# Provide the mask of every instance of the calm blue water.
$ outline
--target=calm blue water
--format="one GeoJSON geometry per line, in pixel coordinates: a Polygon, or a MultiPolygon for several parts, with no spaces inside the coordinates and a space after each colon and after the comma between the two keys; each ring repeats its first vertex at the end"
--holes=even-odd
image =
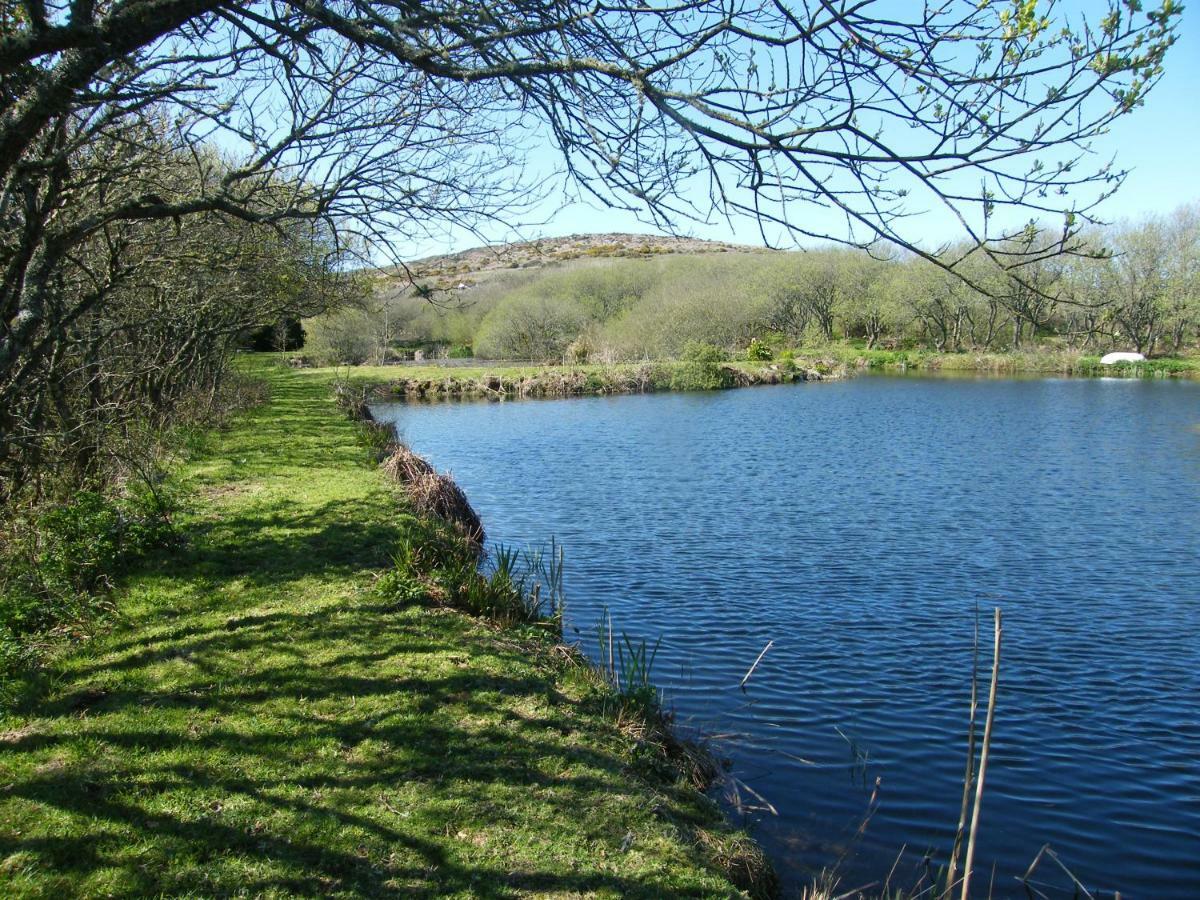
{"type": "MultiPolygon", "coordinates": [[[[590,651],[600,609],[609,607],[618,628],[663,642],[654,675],[682,720],[718,735],[742,799],[760,806],[746,785],[778,811],[745,813],[791,886],[838,862],[846,890],[884,876],[906,845],[895,878],[911,884],[928,850],[935,865],[945,859],[960,807],[975,608],[982,610],[983,663],[990,664],[991,607],[1003,606],[1006,642],[976,871],[995,872],[995,896],[1019,894],[1017,880],[1045,842],[1090,889],[1149,899],[1200,895],[1200,384],[1093,380],[959,380],[865,377],[844,382],[720,392],[569,400],[381,407],[415,449],[455,475],[484,519],[490,539],[523,546],[557,538],[567,549],[568,619],[590,651]],[[768,640],[775,641],[743,694],[737,683],[768,640]],[[855,839],[877,778],[878,811],[855,839]]],[[[1070,882],[1047,860],[1034,876],[1052,896],[1070,882]]]]}

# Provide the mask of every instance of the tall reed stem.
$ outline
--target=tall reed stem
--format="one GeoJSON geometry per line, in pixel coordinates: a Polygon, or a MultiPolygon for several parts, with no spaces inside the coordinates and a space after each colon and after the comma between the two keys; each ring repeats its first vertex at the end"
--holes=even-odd
{"type": "Polygon", "coordinates": [[[972,875],[977,835],[993,728],[999,674],[1002,632],[1002,623],[1001,610],[997,607],[994,613],[994,645],[992,674],[984,733],[979,765],[979,769],[964,868],[961,900],[969,900],[970,883],[972,875]]]}
{"type": "Polygon", "coordinates": [[[979,631],[979,613],[977,604],[976,609],[968,731],[968,748],[963,785],[959,820],[952,849],[943,896],[950,896],[954,888],[957,875],[957,869],[970,810],[971,790],[973,785],[978,697],[979,631]]]}

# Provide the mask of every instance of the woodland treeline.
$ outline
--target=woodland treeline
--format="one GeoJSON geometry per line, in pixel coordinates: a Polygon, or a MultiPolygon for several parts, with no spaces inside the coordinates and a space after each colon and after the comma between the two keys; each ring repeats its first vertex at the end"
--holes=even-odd
{"type": "MultiPolygon", "coordinates": [[[[60,257],[40,264],[30,288],[45,293],[42,302],[53,310],[52,326],[43,329],[5,386],[5,402],[0,410],[0,500],[98,484],[152,464],[168,427],[190,418],[198,422],[217,399],[234,351],[261,328],[285,327],[288,320],[318,313],[345,299],[352,279],[338,271],[339,259],[329,235],[310,222],[291,222],[286,227],[264,228],[215,211],[179,220],[112,222],[91,230],[60,257]]],[[[155,165],[169,178],[172,156],[147,140],[129,160],[130,145],[106,146],[73,165],[53,225],[66,229],[95,214],[87,199],[91,191],[110,195],[138,190],[151,154],[162,153],[155,165]]],[[[182,182],[195,174],[182,163],[175,174],[182,182]]]]}
{"type": "Polygon", "coordinates": [[[309,355],[322,362],[383,362],[406,346],[439,345],[453,354],[498,359],[607,362],[676,356],[689,344],[706,343],[730,350],[745,349],[752,340],[792,347],[811,347],[839,339],[859,339],[869,348],[917,347],[946,352],[998,352],[1052,347],[1093,353],[1122,348],[1148,354],[1179,354],[1194,347],[1200,334],[1200,204],[1193,203],[1166,215],[1091,231],[1081,251],[1057,255],[1052,238],[1040,231],[992,249],[1017,266],[1003,269],[991,255],[957,246],[943,251],[947,258],[964,258],[952,272],[910,254],[845,248],[790,252],[735,252],[572,261],[541,268],[486,272],[473,286],[430,298],[428,290],[380,291],[352,307],[307,323],[309,355]]]}
{"type": "MultiPolygon", "coordinates": [[[[0,230],[0,252],[12,268],[26,246],[30,226],[44,229],[65,246],[32,254],[21,290],[43,314],[22,352],[9,362],[0,419],[0,677],[37,659],[41,646],[61,629],[90,617],[123,565],[144,551],[170,540],[174,503],[164,481],[172,461],[196,433],[220,424],[232,412],[262,398],[260,388],[230,370],[236,348],[255,343],[287,343],[289,323],[347,300],[354,279],[344,273],[330,234],[317,222],[296,220],[267,227],[213,210],[186,217],[105,221],[104,203],[138,194],[151,174],[159,185],[177,180],[180,193],[198,190],[194,160],[181,160],[146,132],[134,140],[76,147],[53,185],[43,194],[26,196],[21,221],[9,207],[8,230],[0,230]]],[[[214,178],[223,170],[215,153],[209,161],[214,178]]],[[[67,143],[77,138],[64,128],[54,138],[67,143]]],[[[22,325],[19,317],[10,323],[10,334],[22,325]]]]}

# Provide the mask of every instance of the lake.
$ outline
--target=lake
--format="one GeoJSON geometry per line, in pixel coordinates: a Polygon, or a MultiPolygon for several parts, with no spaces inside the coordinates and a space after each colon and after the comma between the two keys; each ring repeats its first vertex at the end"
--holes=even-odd
{"type": "MultiPolygon", "coordinates": [[[[885,877],[903,848],[894,880],[910,885],[924,866],[944,863],[957,823],[965,758],[973,632],[979,609],[983,700],[990,667],[992,608],[1004,608],[1004,650],[976,868],[981,894],[995,871],[995,896],[1025,895],[1017,881],[1046,842],[1087,888],[1135,899],[1200,896],[1200,384],[1156,381],[961,379],[866,376],[839,382],[700,393],[542,401],[376,406],[418,453],[453,473],[484,520],[490,540],[524,547],[556,538],[567,550],[568,633],[594,654],[596,622],[607,606],[617,629],[661,643],[654,675],[680,722],[717,736],[746,818],[792,888],[837,863],[844,890],[885,877]],[[775,642],[742,692],[737,683],[770,639],[775,642]],[[857,837],[878,778],[877,810],[857,837]]],[[[1033,877],[1050,896],[1070,896],[1068,876],[1046,857],[1033,877]]]]}

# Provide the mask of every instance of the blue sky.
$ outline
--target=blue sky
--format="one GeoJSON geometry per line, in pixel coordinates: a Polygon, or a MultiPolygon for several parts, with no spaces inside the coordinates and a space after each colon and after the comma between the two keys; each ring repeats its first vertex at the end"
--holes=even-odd
{"type": "Polygon", "coordinates": [[[1115,126],[1106,143],[1109,152],[1116,152],[1123,165],[1134,169],[1124,187],[1103,209],[1108,218],[1136,217],[1146,213],[1168,211],[1184,203],[1200,199],[1200,74],[1200,6],[1186,4],[1179,39],[1169,53],[1164,76],[1142,108],[1115,126]]]}
{"type": "MultiPolygon", "coordinates": [[[[1164,76],[1140,109],[1116,123],[1111,132],[1092,146],[1102,161],[1116,156],[1117,166],[1133,170],[1122,189],[1097,210],[1102,219],[1113,221],[1169,211],[1185,203],[1200,200],[1200,5],[1185,7],[1177,42],[1168,55],[1164,76]]],[[[655,233],[659,231],[630,212],[602,208],[593,203],[565,203],[562,193],[554,193],[538,211],[539,224],[522,227],[519,233],[494,229],[485,232],[491,241],[598,232],[655,233]]],[[[698,237],[759,245],[763,242],[752,223],[717,221],[711,224],[677,223],[678,232],[698,237]]],[[[920,221],[921,243],[934,244],[961,237],[956,224],[943,214],[931,214],[920,221]]],[[[413,245],[402,254],[409,258],[464,249],[480,244],[479,237],[463,233],[446,243],[413,245]]],[[[531,165],[551,168],[556,161],[546,149],[530,158],[531,165]]],[[[1076,6],[1095,19],[1102,5],[1091,0],[1082,0],[1076,6]]]]}

